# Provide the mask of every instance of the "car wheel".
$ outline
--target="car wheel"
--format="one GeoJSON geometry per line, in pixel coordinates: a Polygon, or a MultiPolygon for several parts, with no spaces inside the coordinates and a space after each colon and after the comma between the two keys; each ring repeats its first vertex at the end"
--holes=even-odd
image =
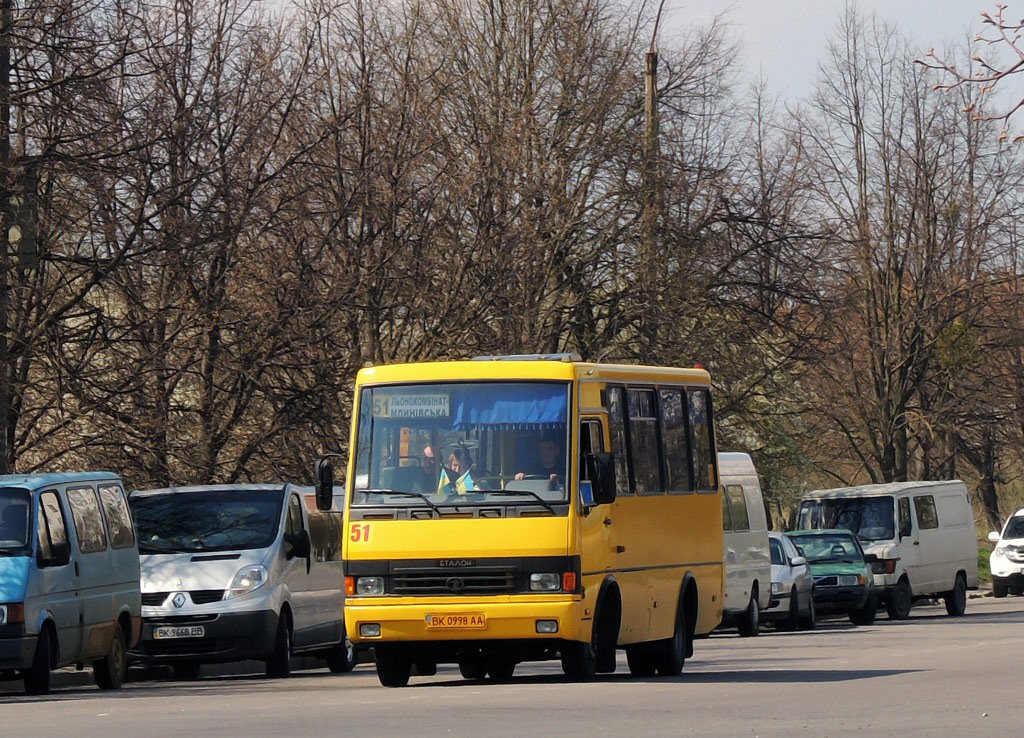
{"type": "Polygon", "coordinates": [[[897,620],[906,620],[909,616],[912,604],[912,591],[908,580],[902,578],[897,583],[892,593],[888,598],[886,602],[886,610],[890,619],[897,620]]]}
{"type": "Polygon", "coordinates": [[[955,617],[962,616],[965,612],[967,600],[967,589],[965,577],[962,573],[957,573],[954,589],[944,595],[944,602],[948,614],[955,617]]]}
{"type": "Polygon", "coordinates": [[[381,644],[376,647],[376,663],[378,679],[383,687],[404,687],[408,684],[412,668],[412,660],[409,654],[403,648],[390,644],[381,644]]]}
{"type": "Polygon", "coordinates": [[[738,629],[741,637],[753,637],[758,635],[759,629],[759,606],[757,600],[757,593],[756,589],[752,591],[750,601],[747,608],[740,617],[738,623],[738,629]]]}
{"type": "Polygon", "coordinates": [[[808,594],[808,610],[807,615],[803,616],[800,621],[800,630],[812,630],[817,626],[816,609],[812,594],[808,594]]]}
{"type": "Polygon", "coordinates": [[[343,625],[342,632],[342,640],[332,648],[327,654],[326,660],[329,670],[333,673],[344,673],[351,672],[356,664],[355,648],[348,636],[343,625]]]}
{"type": "Polygon", "coordinates": [[[800,619],[800,613],[798,593],[795,587],[791,590],[790,597],[790,605],[788,614],[785,620],[779,622],[782,630],[793,631],[799,627],[800,619]]]}
{"type": "Polygon", "coordinates": [[[49,628],[43,628],[39,634],[32,664],[23,674],[25,693],[31,695],[40,695],[47,694],[50,688],[51,638],[49,628]]]}
{"type": "Polygon", "coordinates": [[[1005,598],[1008,592],[1008,588],[1006,584],[1001,584],[993,582],[992,586],[993,596],[997,598],[1005,598]]]}
{"type": "Polygon", "coordinates": [[[176,663],[172,666],[174,678],[180,681],[193,681],[198,678],[201,668],[199,662],[183,662],[176,663]]]}
{"type": "Polygon", "coordinates": [[[127,653],[124,632],[120,625],[116,625],[107,656],[102,659],[93,662],[93,669],[95,680],[100,688],[106,690],[120,689],[125,681],[127,666],[127,653]]]}
{"type": "Polygon", "coordinates": [[[849,615],[851,622],[856,625],[871,625],[875,622],[877,609],[877,601],[873,592],[868,598],[864,605],[859,609],[851,611],[849,615]]]}
{"type": "Polygon", "coordinates": [[[266,669],[267,676],[273,678],[284,678],[289,676],[292,642],[291,623],[289,614],[287,610],[282,610],[276,630],[274,648],[267,662],[266,669]]]}

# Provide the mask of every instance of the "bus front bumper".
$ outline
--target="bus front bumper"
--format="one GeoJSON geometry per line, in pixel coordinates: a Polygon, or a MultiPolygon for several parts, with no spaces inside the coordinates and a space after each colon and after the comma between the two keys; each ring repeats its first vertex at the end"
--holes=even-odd
{"type": "Polygon", "coordinates": [[[379,642],[478,641],[538,639],[589,640],[593,613],[578,596],[573,599],[552,600],[526,599],[517,601],[459,600],[435,600],[412,602],[403,597],[404,602],[347,598],[345,606],[346,628],[352,642],[368,645],[379,642]]]}

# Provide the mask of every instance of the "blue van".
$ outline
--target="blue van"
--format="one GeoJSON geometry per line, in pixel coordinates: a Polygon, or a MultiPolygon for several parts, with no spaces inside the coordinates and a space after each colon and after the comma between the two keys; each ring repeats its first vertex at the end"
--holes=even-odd
{"type": "Polygon", "coordinates": [[[124,683],[128,649],[135,645],[141,629],[140,565],[136,539],[121,479],[115,474],[99,472],[28,475],[0,475],[0,678],[22,678],[29,695],[49,692],[51,670],[62,666],[91,662],[97,684],[103,689],[117,689],[124,683]]]}

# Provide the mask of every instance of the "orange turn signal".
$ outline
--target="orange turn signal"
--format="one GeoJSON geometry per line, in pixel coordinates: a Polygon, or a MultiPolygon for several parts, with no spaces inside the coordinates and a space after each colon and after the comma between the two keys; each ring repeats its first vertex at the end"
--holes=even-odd
{"type": "Polygon", "coordinates": [[[345,591],[346,595],[351,596],[355,595],[355,586],[354,577],[348,575],[345,579],[345,591]]]}
{"type": "Polygon", "coordinates": [[[575,591],[577,583],[576,572],[564,572],[562,580],[562,589],[566,592],[571,592],[575,591]]]}

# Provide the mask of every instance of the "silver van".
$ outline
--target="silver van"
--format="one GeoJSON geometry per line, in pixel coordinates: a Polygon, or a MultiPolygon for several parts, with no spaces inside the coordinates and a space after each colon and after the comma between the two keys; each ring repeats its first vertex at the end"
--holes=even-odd
{"type": "Polygon", "coordinates": [[[342,513],[336,510],[320,511],[310,491],[293,485],[235,484],[132,491],[129,502],[139,535],[143,624],[141,638],[131,656],[145,664],[169,664],[178,679],[196,679],[202,664],[256,659],[265,661],[268,676],[288,676],[291,655],[300,653],[326,656],[331,671],[349,671],[356,662],[344,629],[344,576],[341,558],[342,513]]]}
{"type": "Polygon", "coordinates": [[[125,679],[128,649],[134,645],[140,630],[139,554],[121,480],[116,474],[100,472],[0,476],[0,677],[23,678],[28,694],[48,693],[52,668],[91,662],[97,684],[104,689],[120,689],[125,679]]]}

